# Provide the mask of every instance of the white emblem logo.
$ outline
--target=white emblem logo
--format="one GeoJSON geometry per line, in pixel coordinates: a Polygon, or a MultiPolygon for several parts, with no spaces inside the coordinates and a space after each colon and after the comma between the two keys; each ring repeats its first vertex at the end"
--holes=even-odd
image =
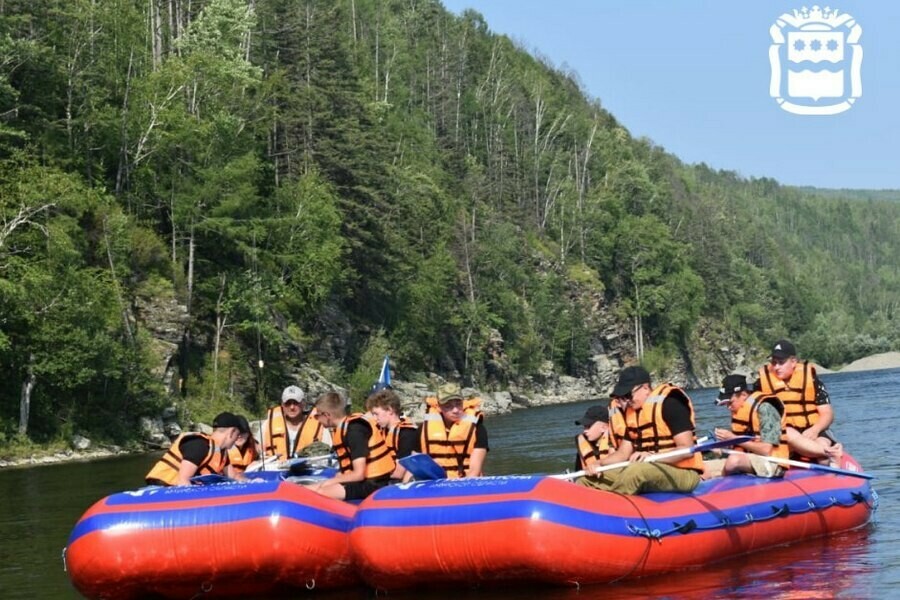
{"type": "Polygon", "coordinates": [[[810,115],[834,115],[848,110],[863,95],[860,70],[863,56],[863,49],[858,43],[863,30],[851,15],[824,7],[814,6],[810,10],[805,7],[790,14],[782,14],[769,29],[773,42],[769,50],[771,73],[769,93],[783,109],[793,114],[810,115]]]}

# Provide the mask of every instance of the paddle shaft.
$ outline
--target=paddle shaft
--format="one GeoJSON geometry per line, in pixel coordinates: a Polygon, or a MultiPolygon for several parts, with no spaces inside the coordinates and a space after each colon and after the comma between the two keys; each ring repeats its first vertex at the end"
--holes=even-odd
{"type": "MultiPolygon", "coordinates": [[[[702,446],[708,439],[704,437],[697,440],[697,443],[689,447],[681,448],[667,452],[652,455],[646,458],[643,462],[656,462],[663,459],[672,458],[691,454],[703,450],[702,446]]],[[[603,472],[625,467],[635,463],[631,461],[623,461],[607,465],[591,471],[584,470],[558,475],[552,475],[549,477],[567,480],[576,478],[587,475],[595,475],[603,472]]]]}
{"type": "MultiPolygon", "coordinates": [[[[825,465],[769,456],[755,455],[764,460],[783,466],[788,466],[848,476],[866,479],[872,479],[875,477],[869,474],[825,465]]],[[[741,454],[741,452],[733,450],[722,450],[726,454],[741,454]]]]}

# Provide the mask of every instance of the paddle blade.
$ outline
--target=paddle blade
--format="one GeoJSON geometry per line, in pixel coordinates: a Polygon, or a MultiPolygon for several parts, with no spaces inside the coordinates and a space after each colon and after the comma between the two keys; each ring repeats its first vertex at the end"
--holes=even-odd
{"type": "Polygon", "coordinates": [[[445,470],[440,465],[436,463],[432,457],[427,454],[412,454],[412,455],[399,459],[399,463],[414,476],[416,480],[426,480],[445,479],[447,476],[445,470]]]}
{"type": "Polygon", "coordinates": [[[858,471],[817,464],[811,464],[808,468],[812,470],[854,477],[871,480],[875,478],[874,475],[858,471]]]}

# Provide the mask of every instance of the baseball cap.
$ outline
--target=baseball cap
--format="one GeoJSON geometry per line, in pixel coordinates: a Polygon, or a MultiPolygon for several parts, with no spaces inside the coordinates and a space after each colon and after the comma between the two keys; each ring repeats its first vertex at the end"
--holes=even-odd
{"type": "Polygon", "coordinates": [[[251,432],[249,421],[242,415],[235,415],[240,423],[239,430],[241,434],[250,434],[251,432]]]}
{"type": "Polygon", "coordinates": [[[297,386],[292,385],[285,388],[282,394],[281,400],[282,404],[292,400],[301,403],[305,400],[305,395],[303,391],[297,386]]]}
{"type": "Polygon", "coordinates": [[[437,397],[438,404],[442,405],[453,400],[462,400],[463,398],[458,384],[452,383],[446,383],[438,388],[437,397]]]}
{"type": "Polygon", "coordinates": [[[621,397],[630,395],[634,387],[646,383],[650,383],[650,376],[648,371],[642,367],[638,366],[631,366],[625,368],[620,374],[617,382],[611,394],[612,396],[621,397]]]}
{"type": "Polygon", "coordinates": [[[745,376],[737,374],[732,374],[727,376],[723,379],[722,384],[717,397],[717,404],[720,404],[731,399],[731,396],[736,393],[743,391],[751,391],[751,388],[749,387],[745,376]]]}
{"type": "Polygon", "coordinates": [[[591,427],[595,423],[598,421],[609,422],[609,412],[607,408],[603,406],[596,405],[588,408],[581,419],[575,421],[575,425],[581,425],[585,428],[591,427]]]}
{"type": "Polygon", "coordinates": [[[236,428],[241,431],[242,425],[237,415],[230,412],[222,412],[215,417],[212,424],[213,428],[236,428]]]}
{"type": "Polygon", "coordinates": [[[796,356],[796,350],[793,344],[788,340],[782,339],[777,341],[773,347],[770,357],[777,359],[783,359],[796,356]]]}

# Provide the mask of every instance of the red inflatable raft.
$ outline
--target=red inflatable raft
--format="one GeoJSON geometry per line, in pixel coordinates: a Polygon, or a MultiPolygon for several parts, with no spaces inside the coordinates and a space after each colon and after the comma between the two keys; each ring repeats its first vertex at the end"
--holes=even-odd
{"type": "MultiPolygon", "coordinates": [[[[704,482],[691,494],[660,493],[626,496],[589,489],[558,479],[540,476],[505,477],[417,482],[380,490],[360,504],[350,536],[353,554],[366,582],[378,589],[510,581],[518,583],[531,581],[570,585],[600,583],[701,566],[738,555],[861,527],[869,522],[878,500],[867,479],[792,468],[783,479],[764,479],[747,476],[731,476],[704,482]]],[[[843,468],[861,471],[853,459],[845,455],[843,468]]]]}
{"type": "Polygon", "coordinates": [[[154,597],[180,598],[253,597],[263,594],[288,594],[304,589],[345,587],[359,583],[349,555],[348,533],[357,506],[326,498],[285,480],[167,488],[150,487],[108,496],[91,507],[74,527],[65,552],[65,566],[76,589],[88,598],[121,598],[154,597]]]}

